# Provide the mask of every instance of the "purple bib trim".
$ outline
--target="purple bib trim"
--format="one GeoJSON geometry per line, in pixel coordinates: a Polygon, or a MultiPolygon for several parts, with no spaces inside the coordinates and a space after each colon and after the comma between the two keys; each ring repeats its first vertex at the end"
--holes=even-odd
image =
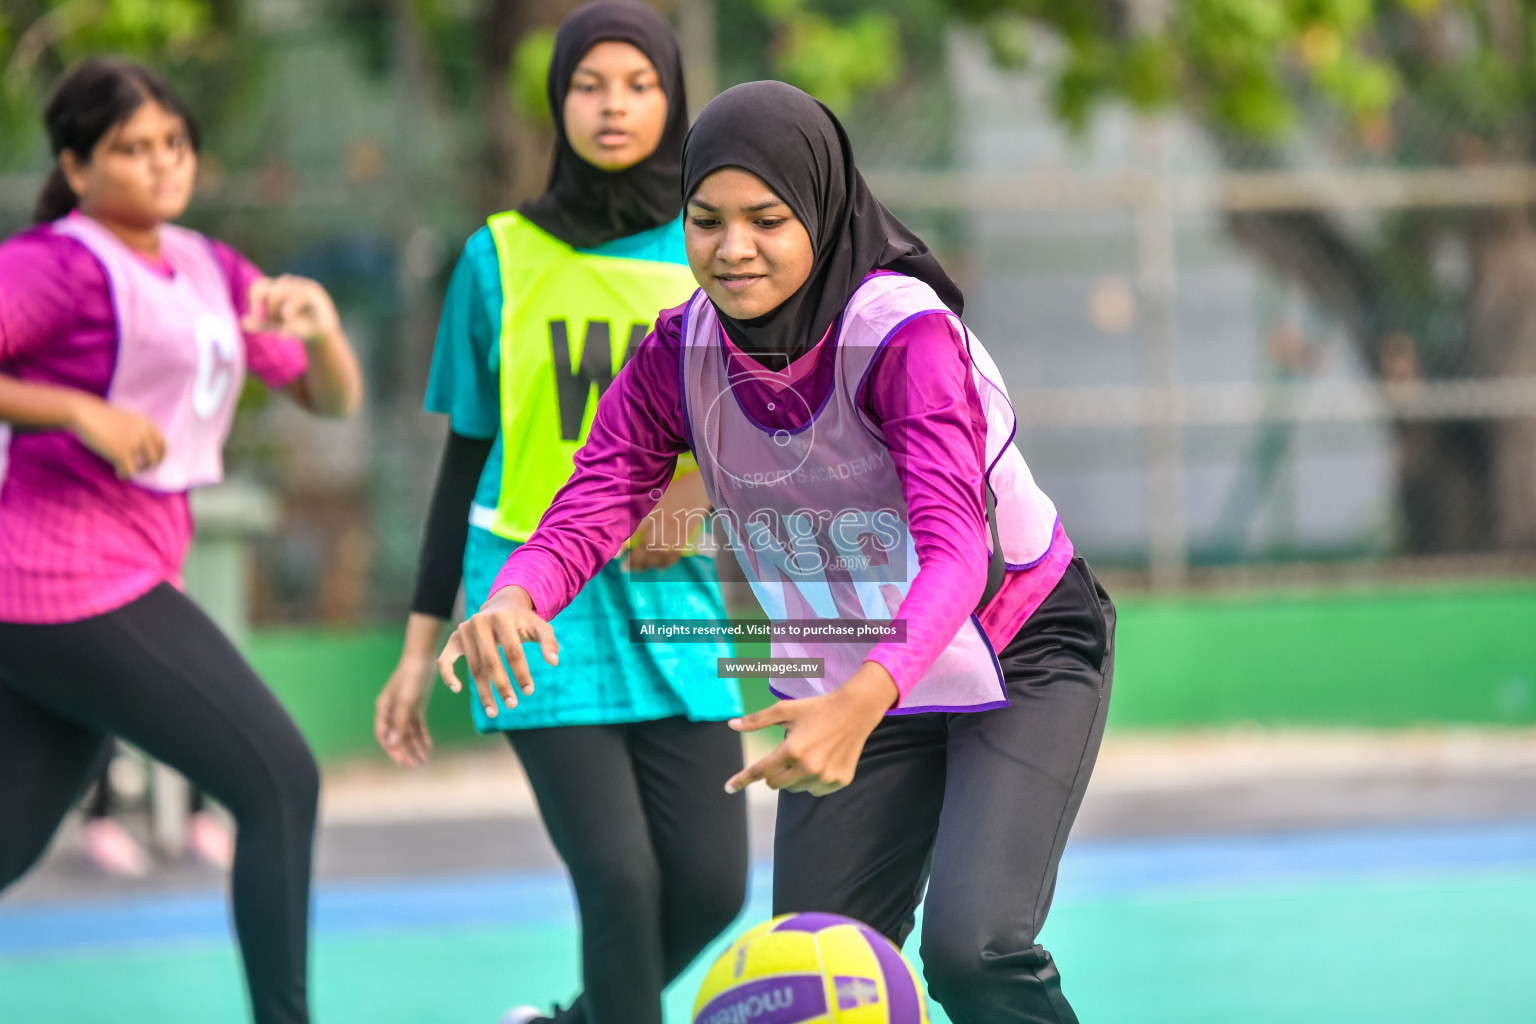
{"type": "MultiPolygon", "coordinates": [[[[730,390],[738,408],[745,419],[762,432],[773,436],[781,430],[790,435],[797,435],[810,428],[826,409],[838,385],[834,366],[833,377],[817,408],[811,411],[805,423],[793,428],[776,428],[765,425],[758,421],[735,394],[733,385],[730,390]]],[[[731,374],[731,355],[725,343],[724,330],[719,328],[717,343],[724,373],[727,380],[734,382],[741,379],[755,380],[753,373],[731,374]]],[[[820,343],[828,345],[827,350],[817,353],[816,358],[835,361],[841,332],[842,320],[841,314],[829,332],[830,338],[820,343]]],[[[819,368],[812,370],[807,379],[813,378],[820,372],[819,368]]],[[[773,370],[763,367],[763,372],[773,374],[773,370]]],[[[787,391],[798,393],[792,386],[787,391]]]]}
{"type": "MultiPolygon", "coordinates": [[[[680,341],[678,357],[679,396],[687,396],[687,359],[690,318],[697,302],[702,296],[702,289],[697,289],[683,307],[680,329],[680,341]]],[[[684,399],[681,404],[684,437],[688,442],[690,450],[696,450],[697,446],[694,442],[689,406],[684,399]]]]}
{"type": "Polygon", "coordinates": [[[1035,568],[1047,559],[1056,548],[1058,536],[1064,538],[1064,533],[1061,528],[1061,522],[1058,514],[1052,528],[1052,544],[1037,558],[1027,563],[1021,564],[1016,564],[1009,562],[1005,562],[1005,566],[1008,571],[1025,571],[1035,568]]]}

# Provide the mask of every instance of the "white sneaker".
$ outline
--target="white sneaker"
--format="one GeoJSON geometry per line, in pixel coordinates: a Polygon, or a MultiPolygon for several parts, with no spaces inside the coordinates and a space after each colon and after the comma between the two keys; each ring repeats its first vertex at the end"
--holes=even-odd
{"type": "Polygon", "coordinates": [[[538,1022],[552,1020],[539,1009],[525,1005],[512,1008],[500,1019],[499,1024],[534,1024],[538,1022]]]}

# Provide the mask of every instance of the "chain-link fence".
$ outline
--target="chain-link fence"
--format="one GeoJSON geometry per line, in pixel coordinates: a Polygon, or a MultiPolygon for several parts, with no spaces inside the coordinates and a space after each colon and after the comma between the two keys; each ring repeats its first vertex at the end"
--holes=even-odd
{"type": "MultiPolygon", "coordinates": [[[[1253,170],[1183,120],[1148,121],[1110,110],[1076,140],[1051,117],[1040,81],[991,69],[976,45],[957,35],[951,49],[952,92],[943,104],[909,96],[914,114],[899,126],[849,119],[875,192],[932,243],[967,292],[967,319],[1002,368],[1020,416],[1019,444],[1079,547],[1102,568],[1123,570],[1161,588],[1244,575],[1497,571],[1536,568],[1536,234],[1527,217],[1536,197],[1536,167],[1330,168],[1319,158],[1302,171],[1253,170]],[[903,161],[927,165],[947,151],[948,169],[913,171],[903,161]]],[[[477,225],[475,188],[454,169],[467,141],[428,123],[405,78],[366,79],[337,42],[305,33],[282,45],[256,111],[265,145],[253,164],[226,171],[211,153],[189,223],[231,242],[269,269],[310,274],[331,288],[363,356],[371,390],[365,416],[349,424],[317,423],[254,394],[233,438],[231,464],[284,498],[284,528],[258,545],[254,608],[259,620],[353,622],[403,611],[444,423],[419,411],[439,303],[458,246],[477,225]]],[[[0,230],[24,227],[39,174],[0,175],[0,230]]]]}
{"type": "MultiPolygon", "coordinates": [[[[1529,566],[1536,546],[1536,364],[1536,239],[1519,235],[1523,206],[1536,201],[1536,168],[1510,167],[1467,171],[1377,171],[1327,174],[1221,173],[1198,177],[1138,171],[1103,176],[871,173],[876,193],[916,224],[933,224],[968,292],[967,318],[1002,369],[1020,417],[1019,444],[1081,549],[1102,566],[1142,574],[1160,588],[1233,573],[1272,576],[1319,570],[1491,572],[1529,566]],[[1251,222],[1302,217],[1335,218],[1360,235],[1415,232],[1433,237],[1401,261],[1428,260],[1434,292],[1396,301],[1383,284],[1355,322],[1313,281],[1286,266],[1307,252],[1246,243],[1251,222]]],[[[255,248],[270,266],[317,276],[336,292],[368,365],[372,392],[366,417],[351,424],[315,423],[280,402],[255,403],[236,432],[233,464],[281,492],[287,509],[283,531],[259,544],[255,608],[260,619],[345,622],[386,614],[404,604],[442,425],[418,410],[451,231],[419,224],[401,239],[367,195],[234,200],[204,202],[192,220],[255,248]]],[[[9,179],[8,194],[25,195],[28,179],[9,179]]]]}
{"type": "MultiPolygon", "coordinates": [[[[1147,571],[1155,587],[1179,586],[1202,568],[1420,562],[1476,572],[1526,561],[1536,548],[1536,245],[1524,212],[1536,198],[1536,169],[1515,166],[1472,169],[1178,174],[1159,171],[1153,168],[1083,176],[1065,173],[878,175],[874,187],[891,205],[915,218],[940,210],[962,217],[969,320],[1005,372],[1020,419],[1020,443],[1044,488],[1054,495],[1079,546],[1105,565],[1147,571]]],[[[1154,152],[1163,129],[1140,127],[1154,152]]]]}

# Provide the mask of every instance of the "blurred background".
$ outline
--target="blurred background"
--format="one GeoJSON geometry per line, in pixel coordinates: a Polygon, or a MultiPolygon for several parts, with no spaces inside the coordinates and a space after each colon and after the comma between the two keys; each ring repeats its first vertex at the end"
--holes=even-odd
{"type": "MultiPolygon", "coordinates": [[[[874,192],[928,240],[967,292],[967,319],[1001,366],[1020,416],[1019,446],[1121,608],[1116,689],[1104,755],[1066,863],[1050,944],[1084,1021],[1527,1020],[1536,999],[1536,528],[1536,7],[1524,0],[675,0],[656,3],[679,26],[694,109],[732,83],[773,76],[807,88],[839,112],[874,192]]],[[[235,487],[206,497],[190,577],[291,708],[328,768],[317,980],[325,1020],[486,1020],[539,984],[560,999],[573,987],[569,907],[505,746],[474,738],[462,700],[441,692],[432,707],[440,763],[410,777],[387,767],[371,741],[372,700],[395,660],[444,423],[420,411],[438,310],[459,247],[486,216],[540,190],[550,150],[544,71],[565,0],[0,0],[0,232],[21,230],[49,162],[39,115],[51,83],[73,59],[115,50],[151,61],[185,90],[204,126],[202,177],[188,224],[229,241],[268,271],[308,274],[330,288],[365,361],[370,391],[364,415],[344,424],[317,423],[252,389],[230,445],[235,487]],[[387,945],[398,901],[436,909],[415,944],[387,945]],[[469,947],[512,973],[449,983],[469,947]],[[443,878],[475,879],[466,897],[443,878]]],[[[136,992],[120,1020],[241,1019],[211,876],[175,862],[132,884],[92,876],[62,848],[0,908],[0,1020],[93,1020],[90,977],[136,992]],[[135,929],[131,914],[82,947],[68,923],[174,904],[203,924],[135,929]],[[135,979],[170,977],[208,1003],[190,1016],[135,979]]],[[[773,808],[754,804],[762,857],[773,808]]]]}

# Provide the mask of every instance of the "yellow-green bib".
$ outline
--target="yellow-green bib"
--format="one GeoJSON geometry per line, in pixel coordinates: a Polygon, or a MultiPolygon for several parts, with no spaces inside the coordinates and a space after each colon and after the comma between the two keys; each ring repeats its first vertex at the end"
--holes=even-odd
{"type": "Polygon", "coordinates": [[[646,336],[660,311],[685,301],[697,287],[686,265],[581,253],[512,211],[491,216],[488,225],[497,250],[503,295],[503,309],[500,339],[500,379],[504,461],[501,491],[491,531],[510,540],[527,541],[557,492],[573,472],[573,454],[587,438],[599,398],[623,364],[630,349],[646,336]]]}

